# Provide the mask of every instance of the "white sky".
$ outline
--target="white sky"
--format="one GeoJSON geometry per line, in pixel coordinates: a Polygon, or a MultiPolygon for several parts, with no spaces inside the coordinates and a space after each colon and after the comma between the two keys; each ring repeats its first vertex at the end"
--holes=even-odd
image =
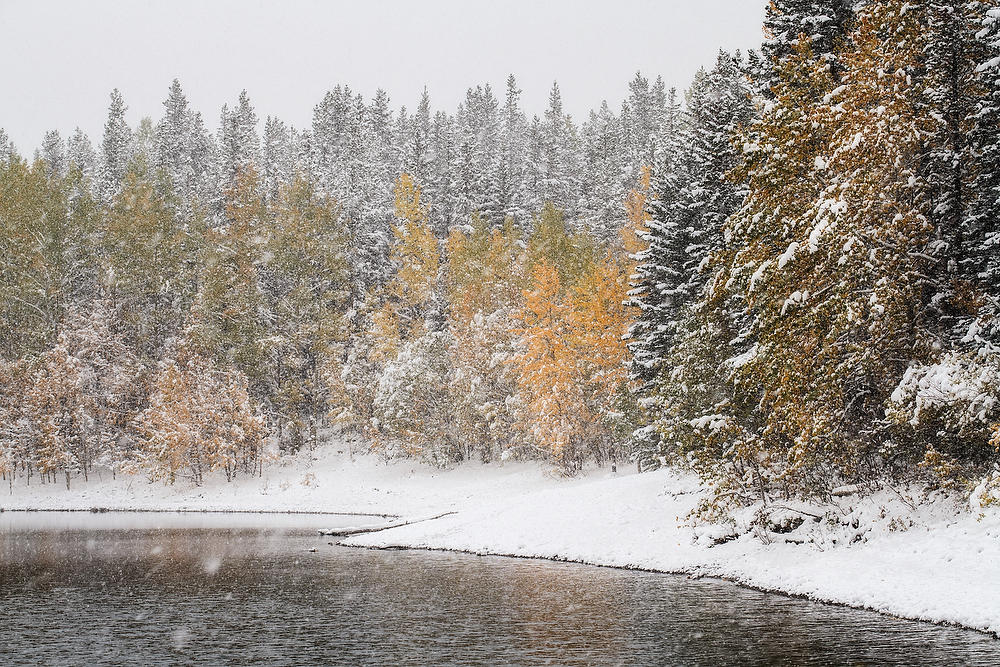
{"type": "Polygon", "coordinates": [[[313,106],[338,82],[369,98],[379,86],[389,93],[393,107],[414,107],[426,83],[434,107],[453,111],[469,86],[489,82],[502,99],[507,73],[514,73],[523,92],[522,104],[529,114],[543,111],[552,80],[558,80],[567,112],[580,121],[605,98],[617,109],[636,70],[653,79],[660,73],[668,85],[685,88],[699,65],[711,65],[718,49],[757,48],[766,0],[571,0],[491,2],[476,0],[345,1],[151,0],[0,0],[0,123],[24,154],[30,155],[48,129],[57,129],[66,137],[78,125],[99,143],[111,88],[121,89],[133,124],[144,115],[159,118],[170,81],[178,76],[190,102],[214,132],[222,103],[234,101],[242,88],[246,88],[260,118],[274,114],[299,128],[309,125],[313,106]]]}

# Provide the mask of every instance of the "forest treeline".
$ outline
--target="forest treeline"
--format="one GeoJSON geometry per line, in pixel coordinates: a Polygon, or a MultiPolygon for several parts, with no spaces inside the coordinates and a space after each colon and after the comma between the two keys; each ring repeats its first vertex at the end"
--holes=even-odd
{"type": "Polygon", "coordinates": [[[0,468],[7,478],[70,479],[96,465],[173,481],[221,469],[230,477],[257,473],[272,456],[315,444],[329,428],[354,431],[383,456],[414,456],[441,465],[469,459],[540,458],[571,474],[589,461],[691,466],[715,489],[705,515],[788,497],[826,497],[844,486],[869,491],[888,479],[915,479],[971,492],[984,503],[1000,492],[1000,228],[1000,7],[996,1],[776,0],[769,5],[761,51],[720,55],[681,95],[637,74],[619,110],[603,105],[579,125],[564,112],[557,85],[541,118],[525,116],[513,76],[501,101],[487,85],[472,88],[454,113],[433,110],[426,91],[415,111],[394,111],[382,90],[369,101],[338,85],[315,107],[311,127],[299,131],[270,116],[262,128],[246,93],[224,110],[213,135],[174,80],[159,118],[128,127],[124,98],[114,90],[102,141],[96,148],[80,130],[67,139],[50,131],[29,164],[0,132],[0,468]]]}

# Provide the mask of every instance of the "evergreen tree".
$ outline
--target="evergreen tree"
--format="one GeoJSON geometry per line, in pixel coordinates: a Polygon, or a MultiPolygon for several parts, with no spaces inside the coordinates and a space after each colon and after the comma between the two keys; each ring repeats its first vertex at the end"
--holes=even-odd
{"type": "Polygon", "coordinates": [[[259,163],[259,138],[257,132],[257,118],[246,91],[242,90],[239,96],[236,108],[231,110],[224,104],[221,115],[219,143],[219,173],[224,182],[231,187],[242,173],[251,168],[257,171],[259,163]]]}
{"type": "Polygon", "coordinates": [[[98,190],[101,202],[108,205],[117,194],[123,181],[131,160],[133,151],[133,134],[124,117],[127,109],[122,96],[118,89],[114,89],[111,94],[111,102],[104,130],[102,145],[98,190]]]}
{"type": "Polygon", "coordinates": [[[706,267],[722,251],[724,222],[741,206],[745,193],[744,186],[729,179],[729,174],[738,164],[740,154],[731,139],[740,128],[748,125],[753,115],[747,90],[736,58],[723,52],[711,72],[699,71],[687,96],[686,108],[653,176],[647,229],[639,234],[648,246],[636,255],[637,268],[632,279],[631,302],[640,311],[629,333],[633,357],[632,376],[649,390],[658,382],[682,313],[689,304],[702,296],[708,274],[706,267]]]}
{"type": "Polygon", "coordinates": [[[78,126],[67,141],[67,157],[70,168],[78,170],[88,185],[88,190],[93,185],[97,172],[97,155],[90,140],[78,126]]]}
{"type": "Polygon", "coordinates": [[[16,152],[13,144],[4,130],[0,127],[0,166],[5,165],[11,161],[16,152]]]}
{"type": "Polygon", "coordinates": [[[543,203],[550,202],[567,213],[572,219],[576,213],[578,178],[579,174],[575,158],[576,142],[576,131],[570,119],[563,111],[561,95],[558,84],[554,83],[549,95],[549,104],[540,127],[539,167],[538,195],[543,203]]]}
{"type": "Polygon", "coordinates": [[[976,169],[970,189],[972,196],[967,223],[969,227],[972,267],[984,298],[979,317],[970,326],[965,336],[972,342],[992,350],[1000,349],[1000,8],[989,2],[979,14],[982,28],[977,35],[980,45],[980,61],[977,66],[982,94],[974,111],[974,122],[970,135],[976,157],[976,169]]]}
{"type": "Polygon", "coordinates": [[[52,130],[45,134],[40,150],[36,154],[36,159],[41,160],[45,165],[46,173],[50,179],[62,179],[68,174],[68,164],[65,145],[58,131],[52,130]]]}
{"type": "Polygon", "coordinates": [[[295,175],[295,156],[292,133],[286,125],[279,119],[268,116],[265,122],[262,157],[262,186],[267,202],[273,202],[278,198],[281,188],[289,184],[295,175]]]}
{"type": "MultiPolygon", "coordinates": [[[[499,105],[489,85],[468,89],[464,104],[460,105],[455,117],[456,131],[455,153],[451,168],[451,178],[453,206],[451,212],[453,223],[464,223],[472,213],[479,213],[490,219],[499,219],[500,205],[496,188],[500,159],[500,124],[499,105]]],[[[439,236],[445,236],[447,229],[438,227],[437,232],[439,236]]]]}
{"type": "Polygon", "coordinates": [[[611,245],[616,243],[621,222],[622,203],[625,197],[622,162],[624,136],[622,126],[605,101],[597,113],[592,111],[582,130],[582,139],[585,165],[582,184],[581,216],[585,219],[588,230],[603,244],[611,245]]]}
{"type": "Polygon", "coordinates": [[[526,119],[520,108],[520,90],[513,75],[509,75],[507,81],[506,99],[501,115],[501,140],[500,163],[497,175],[496,190],[499,210],[503,218],[511,217],[516,222],[524,223],[530,214],[525,205],[526,193],[524,192],[526,136],[526,119]]]}
{"type": "Polygon", "coordinates": [[[194,117],[178,80],[174,78],[167,97],[163,104],[165,108],[164,116],[156,125],[154,135],[154,166],[165,173],[175,194],[183,205],[189,205],[196,196],[198,173],[195,155],[194,117]]]}
{"type": "Polygon", "coordinates": [[[764,28],[766,38],[762,48],[765,59],[772,67],[771,81],[796,50],[803,35],[813,56],[829,64],[835,77],[842,68],[834,55],[839,43],[845,39],[857,3],[852,0],[771,0],[765,17],[764,28]]]}

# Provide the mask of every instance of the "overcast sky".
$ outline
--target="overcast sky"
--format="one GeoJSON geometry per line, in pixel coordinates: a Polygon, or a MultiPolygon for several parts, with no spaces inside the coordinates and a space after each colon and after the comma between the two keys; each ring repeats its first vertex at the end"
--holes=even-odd
{"type": "Polygon", "coordinates": [[[346,1],[176,0],[153,2],[146,0],[0,0],[0,123],[22,152],[30,155],[47,129],[58,129],[65,137],[78,125],[99,143],[111,88],[119,87],[128,103],[130,123],[144,116],[159,118],[170,81],[178,76],[191,102],[214,131],[222,104],[233,100],[246,87],[260,119],[273,114],[300,128],[309,125],[312,109],[326,91],[340,82],[369,98],[379,86],[389,93],[393,106],[413,107],[426,84],[434,107],[453,111],[469,86],[489,82],[502,97],[508,73],[517,76],[526,112],[541,113],[553,79],[559,82],[566,110],[579,120],[605,98],[617,109],[626,92],[628,81],[637,70],[652,78],[661,73],[668,84],[684,89],[699,66],[711,64],[718,49],[745,49],[759,46],[765,0],[579,0],[492,2],[473,0],[346,1]]]}

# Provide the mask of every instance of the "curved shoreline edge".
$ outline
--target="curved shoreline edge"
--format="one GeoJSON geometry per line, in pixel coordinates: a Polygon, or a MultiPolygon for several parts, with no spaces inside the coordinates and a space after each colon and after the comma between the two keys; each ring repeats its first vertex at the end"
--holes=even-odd
{"type": "MultiPolygon", "coordinates": [[[[619,565],[568,557],[518,554],[513,552],[491,551],[425,546],[380,546],[348,543],[347,539],[354,533],[342,537],[335,545],[348,548],[378,551],[419,551],[468,554],[473,556],[506,558],[576,564],[593,567],[676,576],[683,576],[693,579],[710,579],[727,582],[748,589],[823,604],[875,613],[888,617],[946,627],[958,628],[975,632],[1000,640],[1000,632],[959,622],[928,618],[891,612],[872,606],[855,604],[831,598],[825,598],[792,591],[758,585],[732,576],[702,571],[698,568],[668,570],[651,568],[634,565],[619,565]]],[[[394,525],[366,532],[375,533],[399,527],[394,525]]],[[[439,516],[405,524],[436,520],[439,516]]]]}
{"type": "Polygon", "coordinates": [[[774,517],[783,526],[774,533],[754,522],[753,509],[733,524],[693,524],[688,518],[706,491],[695,475],[668,469],[640,474],[593,468],[574,478],[555,477],[538,465],[520,461],[486,465],[470,463],[443,470],[411,461],[384,462],[373,456],[349,456],[333,444],[266,470],[262,479],[208,480],[203,487],[167,486],[123,478],[74,484],[72,492],[55,486],[15,486],[12,494],[0,493],[0,506],[7,511],[71,510],[77,513],[137,511],[198,515],[315,515],[314,519],[296,519],[299,525],[313,530],[365,529],[363,533],[332,537],[348,546],[423,549],[572,562],[588,565],[721,579],[759,590],[942,625],[962,627],[1000,638],[1000,506],[972,511],[962,495],[905,488],[884,489],[873,495],[837,497],[825,505],[786,501],[774,517]]]}

